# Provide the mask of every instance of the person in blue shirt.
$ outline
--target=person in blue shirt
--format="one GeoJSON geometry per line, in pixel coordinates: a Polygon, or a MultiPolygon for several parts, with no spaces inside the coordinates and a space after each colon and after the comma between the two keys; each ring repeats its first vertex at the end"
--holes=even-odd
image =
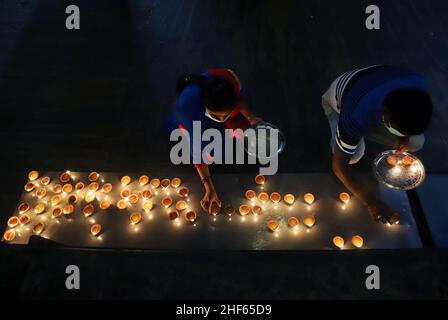
{"type": "MultiPolygon", "coordinates": [[[[212,69],[200,74],[180,78],[178,89],[179,95],[173,106],[171,113],[165,124],[167,132],[177,128],[182,128],[188,132],[191,138],[193,135],[193,121],[200,121],[201,125],[201,133],[207,129],[212,128],[220,130],[224,138],[224,129],[242,129],[243,131],[253,125],[264,122],[262,119],[255,116],[249,111],[242,92],[241,83],[239,79],[233,71],[229,69],[212,69]]],[[[205,191],[204,195],[200,203],[202,208],[208,213],[212,213],[213,206],[221,208],[221,202],[212,180],[210,170],[208,165],[203,162],[195,165],[204,187],[205,191]]],[[[201,154],[197,155],[193,154],[193,158],[197,160],[202,160],[202,149],[201,154]]]]}
{"type": "Polygon", "coordinates": [[[429,126],[433,107],[426,82],[422,76],[412,71],[398,67],[385,65],[374,65],[345,73],[336,79],[322,97],[322,106],[329,122],[332,134],[331,147],[333,152],[332,163],[333,171],[346,187],[366,205],[370,214],[374,220],[392,224],[399,221],[400,216],[395,212],[375,194],[373,194],[364,186],[365,180],[361,181],[352,165],[357,163],[363,156],[365,151],[365,139],[402,151],[416,152],[422,148],[425,140],[424,132],[429,126]]]}

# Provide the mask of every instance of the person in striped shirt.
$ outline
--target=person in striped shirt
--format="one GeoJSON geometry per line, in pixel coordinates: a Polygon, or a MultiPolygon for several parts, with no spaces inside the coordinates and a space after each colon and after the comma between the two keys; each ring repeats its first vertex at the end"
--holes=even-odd
{"type": "Polygon", "coordinates": [[[422,148],[425,140],[424,132],[429,126],[432,113],[432,104],[425,79],[415,72],[394,66],[382,65],[374,65],[345,73],[336,79],[322,97],[322,106],[329,122],[332,135],[331,146],[333,152],[332,163],[333,171],[346,187],[364,203],[373,219],[385,223],[394,223],[399,220],[399,216],[375,194],[369,192],[351,165],[358,163],[365,153],[365,139],[402,151],[416,152],[422,148]]]}

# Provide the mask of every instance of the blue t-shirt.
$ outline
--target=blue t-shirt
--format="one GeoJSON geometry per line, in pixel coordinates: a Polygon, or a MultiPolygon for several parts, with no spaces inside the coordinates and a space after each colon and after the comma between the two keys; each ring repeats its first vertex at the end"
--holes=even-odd
{"type": "Polygon", "coordinates": [[[382,65],[377,65],[348,72],[340,77],[336,87],[336,97],[340,114],[336,137],[336,141],[340,149],[346,153],[350,154],[354,154],[357,146],[362,137],[366,134],[368,130],[383,123],[381,109],[384,99],[391,91],[399,89],[410,88],[420,89],[424,91],[428,90],[426,82],[422,76],[414,72],[397,67],[382,65]]]}

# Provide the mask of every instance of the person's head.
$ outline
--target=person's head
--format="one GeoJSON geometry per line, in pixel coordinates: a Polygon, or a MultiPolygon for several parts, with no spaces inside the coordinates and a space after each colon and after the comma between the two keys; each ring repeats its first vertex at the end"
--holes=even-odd
{"type": "Polygon", "coordinates": [[[398,89],[390,92],[385,98],[383,104],[383,118],[386,126],[390,132],[396,135],[402,135],[406,136],[422,134],[429,126],[432,114],[433,105],[430,97],[425,91],[410,88],[408,89],[398,89]]]}
{"type": "Polygon", "coordinates": [[[235,105],[237,98],[234,87],[229,81],[222,77],[218,76],[214,76],[207,79],[203,85],[202,90],[202,100],[209,114],[214,118],[221,121],[228,117],[235,105]]]}

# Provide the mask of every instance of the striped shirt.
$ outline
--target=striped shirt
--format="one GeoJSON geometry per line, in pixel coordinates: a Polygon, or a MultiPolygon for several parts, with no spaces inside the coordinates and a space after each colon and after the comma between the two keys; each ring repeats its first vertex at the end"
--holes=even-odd
{"type": "Polygon", "coordinates": [[[336,86],[336,99],[340,116],[335,140],[340,149],[348,154],[354,154],[358,144],[361,139],[370,129],[383,124],[381,109],[385,97],[391,92],[398,89],[413,88],[427,91],[427,85],[423,77],[414,72],[397,67],[382,65],[377,65],[354,70],[346,73],[339,77],[336,86]]]}

